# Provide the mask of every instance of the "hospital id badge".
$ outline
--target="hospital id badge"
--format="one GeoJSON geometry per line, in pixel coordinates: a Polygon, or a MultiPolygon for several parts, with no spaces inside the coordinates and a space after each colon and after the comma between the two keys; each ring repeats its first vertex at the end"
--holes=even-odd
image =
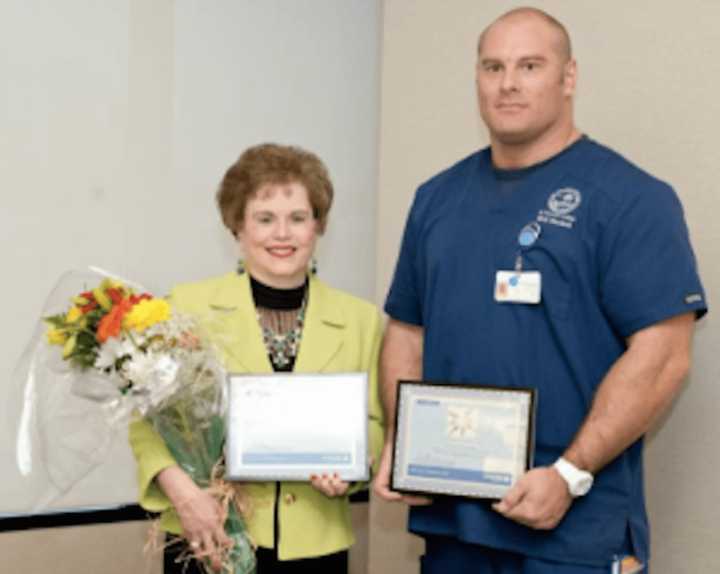
{"type": "Polygon", "coordinates": [[[500,270],[496,272],[495,295],[495,301],[502,303],[513,303],[538,304],[541,299],[541,275],[539,271],[504,271],[500,270]]]}

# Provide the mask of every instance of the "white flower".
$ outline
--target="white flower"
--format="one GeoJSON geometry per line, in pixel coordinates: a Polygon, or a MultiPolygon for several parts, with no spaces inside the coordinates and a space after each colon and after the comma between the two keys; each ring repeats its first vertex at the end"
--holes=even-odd
{"type": "Polygon", "coordinates": [[[119,338],[111,337],[104,343],[100,347],[94,366],[98,369],[106,369],[114,366],[118,359],[125,356],[132,355],[135,348],[130,342],[123,338],[119,338]]]}
{"type": "Polygon", "coordinates": [[[133,382],[134,392],[148,395],[154,404],[163,399],[173,390],[179,366],[177,362],[168,355],[163,353],[137,353],[123,366],[125,376],[133,382]]]}
{"type": "Polygon", "coordinates": [[[147,332],[140,333],[134,332],[132,336],[132,341],[135,347],[140,348],[145,348],[148,340],[147,332]]]}
{"type": "Polygon", "coordinates": [[[123,369],[127,378],[133,381],[134,386],[143,386],[152,381],[153,371],[156,358],[154,354],[150,353],[136,353],[123,365],[123,369]]]}

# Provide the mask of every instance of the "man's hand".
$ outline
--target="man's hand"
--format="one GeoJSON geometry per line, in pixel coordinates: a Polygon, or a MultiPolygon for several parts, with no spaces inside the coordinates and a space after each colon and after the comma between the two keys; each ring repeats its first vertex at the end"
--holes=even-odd
{"type": "Polygon", "coordinates": [[[392,459],[393,437],[391,435],[384,445],[377,474],[373,482],[373,491],[381,498],[387,501],[396,502],[403,502],[410,505],[428,505],[432,503],[432,499],[427,497],[406,495],[390,490],[390,471],[392,463],[392,459]]]}
{"type": "Polygon", "coordinates": [[[568,490],[567,484],[553,467],[539,467],[529,471],[518,480],[501,501],[493,505],[493,509],[509,519],[534,529],[543,530],[549,530],[555,528],[566,514],[572,502],[572,498],[568,490]]]}

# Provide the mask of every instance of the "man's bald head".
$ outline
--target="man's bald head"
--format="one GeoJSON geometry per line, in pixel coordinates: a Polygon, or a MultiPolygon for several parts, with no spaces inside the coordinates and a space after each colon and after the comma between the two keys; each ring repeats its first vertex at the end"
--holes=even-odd
{"type": "Polygon", "coordinates": [[[531,156],[537,159],[549,156],[563,147],[575,132],[573,106],[577,75],[577,66],[571,55],[570,42],[563,25],[543,11],[532,8],[519,8],[503,15],[486,28],[479,40],[476,70],[476,84],[480,114],[488,128],[495,157],[520,153],[531,156]]]}
{"type": "Polygon", "coordinates": [[[562,62],[570,61],[572,57],[572,49],[570,37],[564,25],[551,15],[539,9],[530,7],[520,7],[507,12],[499,17],[483,30],[478,41],[478,56],[482,51],[484,39],[491,30],[499,24],[516,20],[530,20],[534,19],[550,27],[556,36],[556,42],[555,46],[562,62]]]}

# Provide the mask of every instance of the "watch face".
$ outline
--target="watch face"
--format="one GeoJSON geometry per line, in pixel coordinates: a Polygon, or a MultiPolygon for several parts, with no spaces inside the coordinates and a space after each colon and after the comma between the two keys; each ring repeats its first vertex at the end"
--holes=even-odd
{"type": "Polygon", "coordinates": [[[581,496],[585,495],[589,491],[592,486],[593,482],[593,478],[590,476],[583,476],[578,478],[577,482],[573,485],[572,492],[573,496],[581,496]]]}
{"type": "Polygon", "coordinates": [[[589,472],[581,470],[576,467],[571,463],[561,457],[555,462],[554,466],[558,472],[567,483],[570,494],[574,497],[583,496],[591,489],[593,482],[593,476],[589,472]]]}

